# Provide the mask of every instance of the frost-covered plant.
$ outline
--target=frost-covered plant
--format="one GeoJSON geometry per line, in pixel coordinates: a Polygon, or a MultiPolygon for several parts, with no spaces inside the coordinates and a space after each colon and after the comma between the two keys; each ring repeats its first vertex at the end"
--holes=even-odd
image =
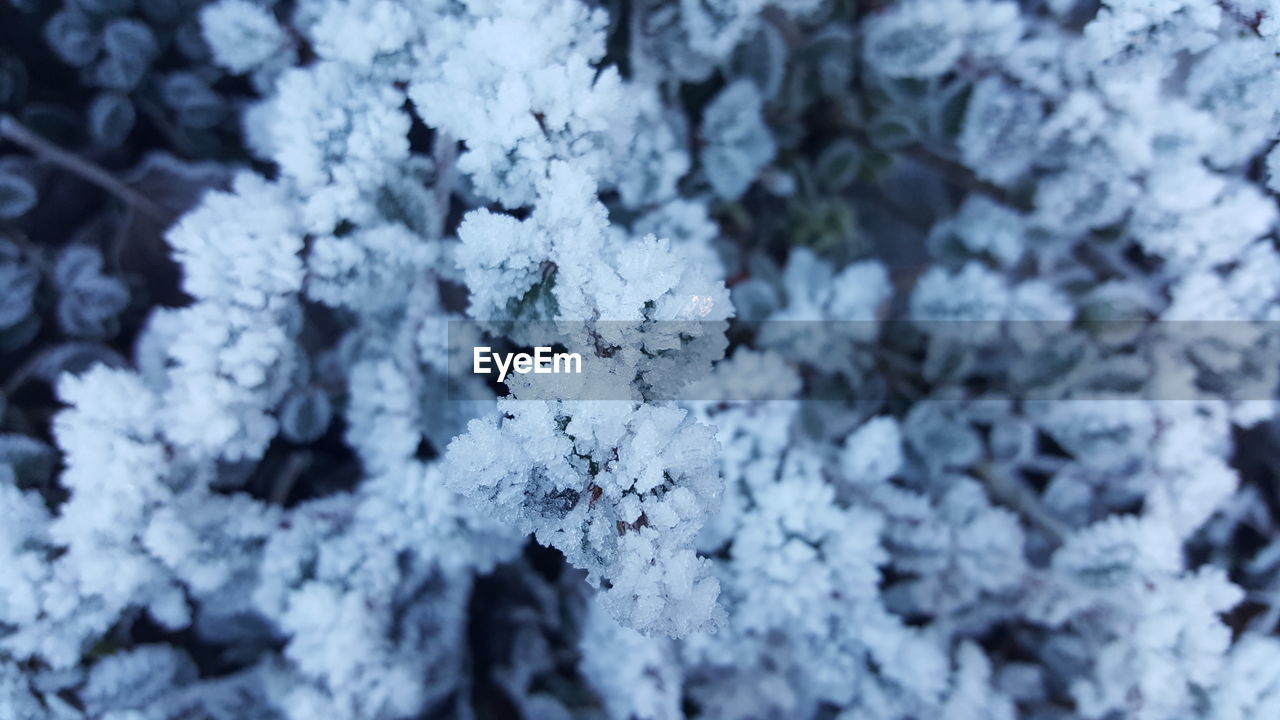
{"type": "MultiPolygon", "coordinates": [[[[58,336],[56,348],[0,363],[0,516],[18,518],[0,529],[0,717],[197,717],[857,718],[1237,720],[1274,711],[1280,611],[1280,523],[1274,518],[1277,256],[1273,142],[1280,116],[1273,7],[1245,0],[1026,4],[999,0],[832,1],[304,0],[280,5],[216,0],[197,11],[214,69],[168,70],[169,45],[120,3],[60,10],[48,24],[57,49],[113,94],[89,113],[104,128],[145,100],[155,72],[192,127],[234,109],[255,165],[192,182],[212,188],[165,233],[182,289],[142,318],[148,285],[129,278],[119,245],[86,232],[50,251],[32,240],[44,167],[32,160],[1,164],[0,351],[58,336]],[[549,345],[581,356],[580,375],[509,374],[497,398],[488,380],[457,369],[479,337],[498,347],[549,345]],[[208,99],[223,74],[261,97],[241,110],[208,99]],[[40,382],[51,382],[63,407],[49,420],[39,413],[40,382]]],[[[0,120],[2,134],[59,167],[74,165],[140,212],[152,198],[0,120]]]]}

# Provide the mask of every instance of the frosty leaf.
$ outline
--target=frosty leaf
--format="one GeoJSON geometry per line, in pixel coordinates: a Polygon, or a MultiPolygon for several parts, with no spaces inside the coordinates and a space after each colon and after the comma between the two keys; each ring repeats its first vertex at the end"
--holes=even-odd
{"type": "Polygon", "coordinates": [[[155,37],[148,26],[138,21],[129,19],[117,19],[108,24],[103,31],[102,39],[104,55],[94,69],[95,80],[103,87],[125,91],[133,89],[141,80],[158,51],[155,37]]]}
{"type": "Polygon", "coordinates": [[[402,178],[394,178],[387,185],[380,189],[377,195],[377,206],[389,220],[401,223],[420,236],[431,237],[437,234],[444,221],[440,216],[442,209],[439,205],[435,196],[424,182],[423,176],[427,174],[428,168],[416,167],[402,178]]]}
{"type": "Polygon", "coordinates": [[[800,51],[804,60],[812,60],[817,66],[818,81],[821,91],[827,95],[838,96],[845,91],[851,81],[856,63],[856,40],[848,28],[833,24],[821,29],[807,45],[800,51]]]}
{"type": "Polygon", "coordinates": [[[551,282],[551,277],[545,277],[544,261],[550,254],[549,240],[528,222],[521,222],[507,215],[493,213],[482,209],[467,214],[457,232],[462,244],[455,254],[456,263],[464,272],[471,290],[469,313],[471,317],[482,320],[502,319],[511,301],[525,298],[542,284],[551,282]]]}
{"type": "Polygon", "coordinates": [[[28,77],[27,71],[23,62],[15,57],[0,56],[0,107],[19,105],[25,98],[27,89],[28,77]]]}
{"type": "Polygon", "coordinates": [[[1247,632],[1240,637],[1228,657],[1222,673],[1223,680],[1211,697],[1214,715],[1222,720],[1247,720],[1251,718],[1264,717],[1280,711],[1280,674],[1274,661],[1280,657],[1280,642],[1272,636],[1255,632],[1247,632]]]}
{"type": "Polygon", "coordinates": [[[208,85],[204,80],[192,73],[182,72],[175,72],[166,77],[162,84],[162,96],[166,104],[176,112],[180,123],[189,127],[200,128],[212,127],[221,121],[225,114],[224,102],[208,85]]]}
{"type": "Polygon", "coordinates": [[[953,262],[974,259],[992,259],[1004,265],[1012,265],[1026,250],[1027,224],[1025,218],[1013,210],[995,202],[984,195],[969,195],[956,216],[935,225],[930,232],[928,243],[933,254],[940,259],[953,262]]]}
{"type": "Polygon", "coordinates": [[[303,444],[313,442],[325,433],[331,421],[332,409],[328,396],[322,389],[310,387],[288,395],[280,412],[281,432],[292,442],[303,444]]]}
{"type": "Polygon", "coordinates": [[[884,149],[895,149],[905,147],[918,139],[921,133],[917,122],[909,116],[890,114],[878,118],[874,121],[868,132],[870,138],[875,145],[884,149]]]}
{"type": "Polygon", "coordinates": [[[50,716],[47,702],[34,692],[30,685],[29,673],[16,662],[8,659],[0,661],[0,706],[12,720],[47,720],[50,716]]]}
{"type": "Polygon", "coordinates": [[[1274,136],[1272,129],[1280,104],[1280,83],[1276,71],[1280,64],[1269,42],[1241,37],[1217,41],[1195,64],[1186,80],[1188,97],[1197,106],[1212,114],[1214,121],[1223,124],[1230,132],[1221,133],[1213,149],[1214,162],[1224,165],[1239,162],[1257,152],[1266,141],[1274,136]]]}
{"type": "Polygon", "coordinates": [[[37,200],[37,192],[34,186],[26,179],[20,176],[0,170],[0,219],[9,219],[16,218],[24,214],[34,206],[37,200]]]}
{"type": "Polygon", "coordinates": [[[64,332],[74,337],[91,338],[105,338],[115,333],[114,320],[129,302],[129,291],[120,280],[108,276],[94,275],[80,278],[75,285],[65,290],[60,297],[57,309],[59,322],[64,332]]]}
{"type": "Polygon", "coordinates": [[[89,109],[89,131],[95,142],[105,147],[115,147],[120,145],[130,133],[134,125],[136,115],[132,102],[124,94],[107,92],[97,96],[89,109]]]}
{"type": "Polygon", "coordinates": [[[345,237],[321,237],[314,242],[308,261],[310,274],[307,291],[310,296],[335,307],[345,306],[361,312],[377,312],[390,304],[403,302],[434,257],[433,248],[402,226],[388,224],[358,231],[345,237]]]}
{"type": "Polygon", "coordinates": [[[33,376],[53,385],[63,373],[79,374],[97,364],[102,364],[109,367],[122,368],[128,364],[117,352],[102,344],[91,342],[68,342],[51,346],[43,350],[33,360],[31,364],[33,376]]]}
{"type": "Polygon", "coordinates": [[[179,305],[185,302],[178,285],[180,274],[174,266],[175,259],[162,236],[176,218],[189,209],[211,188],[224,188],[229,185],[231,169],[221,163],[184,161],[164,153],[154,152],[146,155],[121,178],[160,209],[160,218],[146,213],[129,213],[126,226],[119,231],[120,244],[113,254],[120,264],[120,271],[141,278],[146,284],[146,291],[152,297],[168,304],[179,305]]]}
{"type": "Polygon", "coordinates": [[[1240,376],[1274,389],[1280,258],[1270,238],[1278,215],[1258,173],[1276,131],[1278,18],[1258,0],[1105,0],[1102,4],[997,0],[520,0],[211,0],[132,0],[150,28],[146,61],[122,60],[104,9],[130,0],[71,0],[63,25],[86,34],[81,84],[111,74],[144,78],[93,103],[88,120],[44,102],[14,108],[25,124],[117,178],[157,207],[65,234],[84,215],[78,174],[29,147],[9,164],[41,193],[0,251],[0,346],[40,343],[11,356],[4,429],[41,437],[47,394],[31,378],[58,378],[60,478],[20,492],[0,465],[0,715],[65,720],[633,716],[644,720],[790,718],[1250,720],[1275,717],[1277,646],[1232,634],[1274,629],[1270,571],[1240,572],[1244,554],[1277,525],[1258,473],[1272,467],[1274,405],[1233,400],[1240,376]],[[513,381],[499,402],[478,379],[444,377],[447,363],[466,359],[444,331],[468,303],[504,346],[524,347],[522,320],[551,320],[587,373],[618,381],[634,401],[530,400],[536,383],[513,381]],[[145,153],[159,141],[190,151],[237,120],[258,163],[225,189],[230,170],[145,153]],[[1249,352],[1210,342],[1166,354],[1160,340],[1177,317],[1252,318],[1249,352]],[[1157,372],[1194,380],[1196,400],[1110,408],[1075,397],[1140,387],[1157,372]],[[138,375],[103,343],[59,341],[45,308],[73,330],[133,340],[138,375]],[[708,387],[740,402],[656,403],[709,366],[708,387]],[[124,301],[108,269],[147,284],[126,315],[101,312],[124,301]],[[785,329],[805,322],[859,327],[839,344],[785,329]],[[1251,582],[1247,613],[1220,618],[1240,596],[1227,577],[1251,582]],[[719,325],[730,314],[770,320],[758,333],[719,325]],[[1108,313],[1127,308],[1138,320],[1122,335],[1108,313]],[[498,628],[496,647],[472,642],[475,628],[498,628]],[[144,133],[115,115],[152,112],[144,133]],[[519,551],[527,533],[556,552],[519,551]],[[227,82],[207,59],[249,78],[227,82]],[[702,307],[714,316],[672,329],[702,307]]]}
{"type": "Polygon", "coordinates": [[[58,458],[54,450],[44,443],[24,435],[12,434],[0,434],[0,465],[6,465],[13,471],[15,480],[20,488],[43,488],[49,481],[58,458]]]}
{"type": "Polygon", "coordinates": [[[1039,127],[1044,117],[1043,103],[1038,95],[1021,89],[998,78],[987,78],[977,84],[969,98],[962,130],[958,142],[966,163],[981,177],[1003,184],[1010,182],[1026,170],[1034,159],[1039,127]]]}
{"type": "Polygon", "coordinates": [[[946,404],[924,403],[914,406],[903,423],[902,433],[919,456],[932,468],[939,470],[946,467],[963,468],[978,460],[982,454],[982,440],[964,418],[946,410],[946,404]]]}
{"type": "Polygon", "coordinates": [[[823,317],[838,321],[855,321],[866,323],[866,329],[861,329],[851,336],[867,342],[874,336],[874,325],[870,322],[880,318],[883,306],[893,293],[887,269],[881,262],[874,260],[865,260],[848,265],[832,279],[832,291],[823,317]]]}
{"type": "Polygon", "coordinates": [[[868,421],[858,428],[847,440],[841,455],[841,467],[844,481],[857,484],[873,484],[886,481],[900,470],[903,464],[902,433],[897,422],[892,417],[882,416],[868,421]]]}
{"type": "Polygon", "coordinates": [[[757,174],[774,156],[775,146],[762,117],[763,101],[758,90],[749,81],[739,80],[726,87],[705,109],[701,133],[706,142],[700,156],[708,178],[719,197],[732,200],[740,197],[754,181],[757,174]]]}
{"type": "Polygon", "coordinates": [[[1082,588],[1097,590],[1112,590],[1137,582],[1153,573],[1175,571],[1181,563],[1176,543],[1157,522],[1129,516],[1117,516],[1092,525],[1076,533],[1053,557],[1053,567],[1082,588]]]}
{"type": "Polygon", "coordinates": [[[674,655],[674,645],[664,638],[646,637],[629,628],[618,625],[597,603],[589,609],[579,644],[584,657],[583,674],[604,697],[612,717],[642,720],[656,720],[681,717],[679,664],[674,655]]]}
{"type": "Polygon", "coordinates": [[[680,0],[682,17],[690,42],[695,49],[713,58],[722,58],[727,56],[756,20],[756,14],[764,4],[764,0],[680,0]]]}
{"type": "Polygon", "coordinates": [[[45,28],[45,37],[49,44],[62,60],[71,65],[79,67],[88,65],[97,55],[102,46],[101,39],[88,18],[83,14],[73,10],[64,9],[55,14],[49,21],[45,28]]]}
{"type": "Polygon", "coordinates": [[[908,0],[893,5],[884,13],[869,20],[866,26],[864,42],[864,57],[870,66],[890,77],[931,77],[947,72],[963,51],[962,37],[951,22],[956,16],[947,12],[956,7],[956,3],[908,0]]]}
{"type": "Polygon", "coordinates": [[[141,645],[134,649],[105,657],[95,665],[80,696],[85,705],[92,713],[99,714],[107,711],[150,707],[173,688],[193,681],[197,674],[196,666],[184,653],[166,645],[141,645]]]}
{"type": "Polygon", "coordinates": [[[648,79],[671,75],[690,81],[704,81],[714,70],[713,60],[693,47],[684,21],[682,9],[674,3],[664,3],[657,0],[639,0],[630,8],[632,19],[630,23],[631,61],[636,69],[637,76],[648,79]]]}
{"type": "Polygon", "coordinates": [[[100,252],[97,248],[86,245],[74,244],[66,247],[60,252],[53,271],[53,279],[55,284],[60,290],[67,291],[72,289],[80,282],[101,274],[103,260],[100,252]]]}
{"type": "Polygon", "coordinates": [[[5,288],[0,293],[0,330],[11,328],[29,315],[32,311],[35,292],[40,278],[38,270],[24,262],[18,247],[0,238],[0,288],[5,288]]]}
{"type": "Polygon", "coordinates": [[[742,44],[734,51],[731,61],[731,70],[735,76],[749,79],[757,86],[764,100],[773,100],[778,94],[786,75],[788,49],[785,41],[776,27],[770,23],[763,23],[751,40],[742,44]]]}
{"type": "Polygon", "coordinates": [[[22,347],[33,340],[38,333],[42,325],[40,315],[32,313],[27,315],[10,326],[0,328],[0,352],[11,352],[22,347]]]}
{"type": "Polygon", "coordinates": [[[1006,311],[1009,291],[1003,278],[976,262],[969,262],[957,273],[949,273],[942,267],[933,267],[919,279],[911,297],[911,319],[924,323],[927,331],[937,336],[980,342],[990,338],[998,329],[994,322],[1001,319],[1006,311]]]}
{"type": "Polygon", "coordinates": [[[312,192],[304,208],[309,227],[328,232],[342,219],[359,219],[352,212],[357,209],[353,195],[374,190],[387,174],[387,167],[407,161],[410,149],[407,135],[412,122],[404,109],[403,93],[360,81],[357,69],[335,61],[326,61],[303,68],[292,68],[281,75],[277,83],[277,96],[271,108],[277,119],[271,140],[275,147],[273,157],[284,174],[312,192]]]}
{"type": "Polygon", "coordinates": [[[1042,227],[1057,232],[1075,233],[1106,226],[1120,221],[1128,211],[1139,190],[1132,181],[1120,175],[1115,168],[1098,163],[1085,162],[1041,180],[1037,187],[1035,199],[1036,210],[1035,219],[1042,227]]]}

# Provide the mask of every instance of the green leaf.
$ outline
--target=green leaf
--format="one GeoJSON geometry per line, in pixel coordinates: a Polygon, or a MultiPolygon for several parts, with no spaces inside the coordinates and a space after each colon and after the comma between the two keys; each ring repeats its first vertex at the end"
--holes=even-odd
{"type": "Polygon", "coordinates": [[[875,121],[869,131],[869,137],[877,146],[886,149],[900,148],[910,144],[920,135],[915,122],[908,118],[901,116],[885,116],[875,121]]]}
{"type": "Polygon", "coordinates": [[[857,144],[846,138],[841,138],[828,145],[818,157],[815,168],[818,181],[828,192],[838,192],[848,187],[857,177],[862,165],[863,153],[857,144]]]}

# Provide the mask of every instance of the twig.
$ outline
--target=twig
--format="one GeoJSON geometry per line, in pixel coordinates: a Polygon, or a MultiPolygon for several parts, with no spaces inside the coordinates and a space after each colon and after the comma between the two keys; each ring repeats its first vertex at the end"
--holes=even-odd
{"type": "Polygon", "coordinates": [[[299,450],[290,454],[287,458],[285,465],[272,488],[270,499],[271,504],[283,505],[289,497],[293,486],[301,475],[310,465],[312,461],[312,456],[310,452],[303,450],[299,450]]]}
{"type": "Polygon", "coordinates": [[[36,134],[8,114],[0,115],[0,137],[21,146],[31,153],[72,173],[93,184],[139,210],[158,222],[165,223],[171,218],[161,208],[133,189],[124,184],[107,171],[85,159],[63,149],[36,134]]]}
{"type": "Polygon", "coordinates": [[[1086,260],[1093,259],[1104,271],[1108,271],[1122,279],[1129,280],[1142,281],[1146,279],[1141,271],[1136,268],[1127,260],[1110,249],[1101,246],[1093,242],[1083,242],[1078,245],[1079,252],[1087,256],[1086,260]]]}
{"type": "Polygon", "coordinates": [[[917,142],[897,148],[880,148],[873,142],[867,129],[842,116],[832,119],[835,128],[852,136],[855,142],[866,147],[877,148],[886,154],[909,158],[936,171],[944,181],[967,192],[983,194],[999,204],[1025,213],[1033,209],[1029,204],[1014,197],[1004,188],[978,178],[970,168],[936,153],[924,144],[917,142]]]}
{"type": "Polygon", "coordinates": [[[1021,212],[1029,212],[1035,208],[1024,202],[1016,199],[1005,189],[992,183],[979,179],[973,171],[967,167],[934,152],[924,145],[917,143],[902,148],[902,154],[937,171],[945,181],[966,191],[985,195],[996,202],[1021,212]]]}
{"type": "Polygon", "coordinates": [[[442,235],[448,218],[449,206],[453,188],[452,177],[457,155],[457,141],[445,132],[437,131],[433,151],[433,156],[435,167],[434,198],[438,208],[436,234],[437,238],[442,235]]]}
{"type": "Polygon", "coordinates": [[[983,463],[973,469],[974,474],[981,480],[996,501],[1018,511],[1048,535],[1057,545],[1061,545],[1071,531],[1068,525],[1054,517],[1043,507],[1035,493],[1005,470],[989,463],[983,463]]]}
{"type": "Polygon", "coordinates": [[[118,273],[123,272],[123,250],[129,238],[129,232],[137,207],[132,204],[126,204],[125,213],[118,224],[117,228],[111,243],[111,260],[113,269],[118,273]]]}

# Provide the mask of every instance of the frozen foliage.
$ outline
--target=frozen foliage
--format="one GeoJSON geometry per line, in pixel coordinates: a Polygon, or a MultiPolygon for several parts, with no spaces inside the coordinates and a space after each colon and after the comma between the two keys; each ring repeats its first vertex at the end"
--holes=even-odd
{"type": "Polygon", "coordinates": [[[906,0],[895,4],[882,14],[870,20],[864,27],[864,56],[878,71],[892,77],[928,78],[944,74],[966,55],[979,59],[1008,52],[1018,40],[1021,24],[1016,3],[961,0],[906,0]]]}
{"type": "Polygon", "coordinates": [[[681,717],[680,704],[682,692],[682,674],[674,642],[664,637],[647,637],[629,628],[619,626],[606,612],[594,607],[586,620],[580,644],[583,655],[582,675],[602,696],[610,717],[629,717],[646,720],[681,717]]]}
{"type": "Polygon", "coordinates": [[[964,160],[973,167],[979,176],[1001,184],[1009,183],[1027,170],[1033,158],[1038,126],[1043,120],[1042,99],[1034,93],[1024,91],[996,77],[983,79],[974,86],[966,111],[962,133],[959,139],[964,160]]]}
{"type": "Polygon", "coordinates": [[[0,276],[6,290],[0,303],[0,329],[9,329],[28,317],[34,309],[33,301],[39,280],[39,273],[23,255],[20,248],[8,240],[0,240],[0,276]]]}
{"type": "Polygon", "coordinates": [[[754,84],[741,80],[725,88],[704,110],[702,132],[706,144],[702,150],[701,159],[711,183],[717,194],[726,199],[736,199],[742,195],[753,181],[761,168],[772,159],[775,151],[773,141],[761,118],[762,102],[759,91],[754,84]]]}
{"type": "Polygon", "coordinates": [[[8,606],[23,615],[16,631],[0,640],[17,657],[41,656],[55,667],[74,667],[92,640],[103,632],[130,606],[147,606],[158,622],[173,628],[190,621],[180,588],[141,547],[139,533],[146,525],[150,509],[173,495],[161,480],[168,467],[159,441],[158,412],[155,396],[130,372],[98,368],[80,378],[66,377],[60,384],[60,396],[76,407],[58,417],[55,430],[67,466],[60,480],[72,495],[49,524],[32,528],[28,537],[19,539],[15,546],[48,553],[59,547],[66,550],[53,561],[27,566],[8,606]],[[121,511],[110,515],[102,512],[103,507],[118,507],[121,511]]]}
{"type": "Polygon", "coordinates": [[[282,203],[283,191],[254,176],[240,175],[232,194],[215,193],[171,230],[168,237],[179,260],[194,267],[184,277],[184,287],[198,302],[176,312],[177,336],[167,350],[172,368],[166,379],[172,402],[166,406],[171,413],[164,430],[168,438],[194,450],[235,460],[261,453],[278,427],[269,411],[283,396],[298,358],[290,327],[297,324],[303,269],[297,255],[302,246],[302,233],[295,213],[282,203]]]}
{"type": "Polygon", "coordinates": [[[681,409],[586,401],[559,408],[527,407],[519,402],[503,406],[503,422],[472,420],[467,433],[451,446],[446,471],[457,489],[480,501],[494,516],[563,551],[568,561],[589,571],[589,581],[606,586],[602,601],[617,617],[640,630],[659,630],[681,636],[713,619],[717,582],[705,577],[708,563],[695,555],[691,542],[708,509],[717,498],[719,481],[712,463],[715,446],[708,428],[693,423],[681,409]]]}
{"type": "MultiPolygon", "coordinates": [[[[32,158],[0,161],[0,697],[0,718],[88,720],[399,718],[951,720],[1244,720],[1280,714],[1280,520],[1275,509],[1280,259],[1276,251],[1280,10],[1262,0],[1116,0],[1103,3],[917,0],[865,4],[803,0],[432,0],[162,1],[79,0],[62,8],[4,7],[37,21],[54,55],[97,89],[85,115],[93,153],[77,154],[25,139],[32,158]],[[132,153],[131,138],[212,132],[234,117],[245,143],[172,224],[138,190],[91,163],[100,149],[132,153]],[[126,205],[125,219],[41,244],[50,167],[72,167],[126,205]],[[504,351],[545,344],[581,356],[581,374],[510,374],[499,384],[458,370],[482,342],[504,351]],[[168,295],[127,261],[147,253],[147,223],[159,223],[176,270],[168,295]],[[253,102],[227,103],[232,88],[254,88],[253,102]]],[[[25,70],[1,55],[0,102],[6,114],[25,70]]],[[[22,139],[17,121],[3,114],[0,135],[22,139]]]]}
{"type": "Polygon", "coordinates": [[[114,335],[116,331],[116,316],[127,306],[129,299],[128,289],[119,279],[103,274],[101,253],[94,247],[71,245],[63,250],[54,269],[54,279],[60,295],[57,311],[59,322],[64,332],[73,337],[102,338],[114,335]]]}
{"type": "Polygon", "coordinates": [[[234,73],[243,74],[261,67],[287,47],[287,39],[283,29],[279,26],[266,7],[242,0],[222,0],[205,6],[201,13],[201,29],[217,63],[234,73]]]}

